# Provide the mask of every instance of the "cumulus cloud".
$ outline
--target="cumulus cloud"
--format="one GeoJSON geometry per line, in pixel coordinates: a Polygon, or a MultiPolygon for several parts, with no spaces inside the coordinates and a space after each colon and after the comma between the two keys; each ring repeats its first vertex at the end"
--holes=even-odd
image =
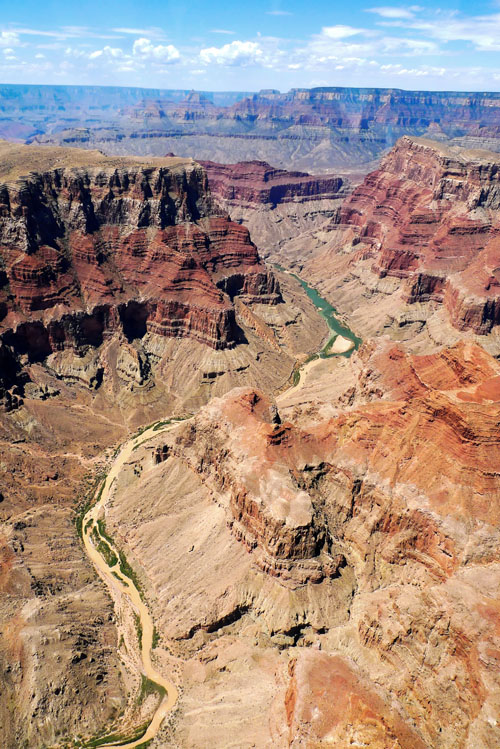
{"type": "Polygon", "coordinates": [[[173,63],[180,60],[180,54],[178,49],[173,45],[163,45],[159,44],[155,46],[148,38],[143,37],[136,40],[133,45],[133,55],[143,60],[150,60],[163,63],[173,63]]]}
{"type": "Polygon", "coordinates": [[[113,48],[107,45],[101,50],[97,50],[89,54],[89,59],[93,60],[97,59],[101,57],[114,58],[114,59],[121,58],[124,56],[123,50],[120,48],[113,48]]]}
{"type": "Polygon", "coordinates": [[[219,47],[211,47],[205,48],[200,51],[200,58],[203,63],[208,64],[215,63],[220,65],[239,66],[244,66],[254,64],[258,64],[264,61],[264,54],[261,45],[255,42],[237,40],[219,47]]]}

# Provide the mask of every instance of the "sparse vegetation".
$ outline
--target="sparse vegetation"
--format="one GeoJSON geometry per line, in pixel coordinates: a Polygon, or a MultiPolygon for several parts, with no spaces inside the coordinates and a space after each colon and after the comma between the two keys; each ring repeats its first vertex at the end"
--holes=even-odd
{"type": "Polygon", "coordinates": [[[99,534],[106,540],[108,541],[110,545],[114,545],[114,542],[112,538],[108,533],[106,529],[106,527],[105,520],[101,518],[97,520],[97,525],[99,530],[99,534]]]}
{"type": "Polygon", "coordinates": [[[331,337],[321,351],[320,354],[321,357],[326,357],[330,356],[330,352],[331,348],[336,340],[338,336],[336,333],[335,335],[331,337]]]}
{"type": "Polygon", "coordinates": [[[116,565],[118,561],[118,557],[114,551],[101,537],[96,527],[94,525],[92,532],[92,536],[97,550],[105,560],[109,567],[112,567],[116,565]]]}
{"type": "Polygon", "coordinates": [[[84,498],[80,505],[76,508],[75,523],[78,535],[83,541],[83,524],[85,516],[94,503],[99,501],[102,495],[102,492],[104,488],[105,476],[101,475],[97,476],[90,489],[86,493],[84,498]],[[101,485],[97,497],[95,497],[96,489],[101,481],[101,485]]]}
{"type": "MultiPolygon", "coordinates": [[[[82,749],[95,749],[106,744],[112,743],[121,744],[133,743],[142,737],[146,733],[149,723],[145,723],[140,726],[129,733],[117,733],[104,735],[85,741],[75,744],[82,749]]],[[[150,744],[149,740],[145,745],[150,744]]]]}
{"type": "Polygon", "coordinates": [[[106,542],[100,541],[97,547],[98,551],[105,560],[107,565],[110,567],[114,567],[118,562],[118,558],[115,552],[110,548],[106,542]]]}
{"type": "MultiPolygon", "coordinates": [[[[135,613],[134,614],[134,621],[138,639],[139,645],[139,649],[142,650],[142,639],[143,633],[141,620],[139,616],[135,613]]],[[[144,680],[144,675],[143,678],[144,680]]]]}
{"type": "Polygon", "coordinates": [[[149,695],[156,694],[162,698],[165,696],[166,692],[165,688],[159,684],[158,684],[144,675],[142,675],[141,685],[138,697],[138,705],[142,704],[149,695]]]}
{"type": "Polygon", "coordinates": [[[152,649],[156,648],[159,644],[160,640],[160,635],[155,625],[153,626],[152,645],[152,649]]]}
{"type": "Polygon", "coordinates": [[[157,431],[165,426],[171,425],[172,421],[171,419],[167,419],[167,420],[157,422],[153,427],[153,431],[157,431]]]}
{"type": "Polygon", "coordinates": [[[318,353],[313,353],[308,356],[303,363],[303,365],[304,365],[318,358],[320,358],[319,357],[318,353]]]}
{"type": "Polygon", "coordinates": [[[143,594],[142,587],[140,583],[137,575],[133,569],[128,562],[123,551],[119,549],[120,570],[122,574],[129,578],[134,584],[142,600],[143,598],[143,594]]]}

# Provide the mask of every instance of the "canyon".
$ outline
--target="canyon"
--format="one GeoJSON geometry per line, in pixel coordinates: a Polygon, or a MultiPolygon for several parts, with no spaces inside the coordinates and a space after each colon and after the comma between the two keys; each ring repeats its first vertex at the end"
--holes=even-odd
{"type": "MultiPolygon", "coordinates": [[[[4,746],[55,744],[66,736],[95,735],[127,710],[130,679],[118,653],[114,609],[105,587],[95,578],[75,529],[75,517],[91,496],[117,444],[155,417],[185,414],[239,384],[273,389],[288,381],[296,361],[319,347],[328,329],[298,284],[283,274],[281,282],[261,260],[244,227],[232,222],[211,198],[204,170],[190,159],[110,159],[98,153],[1,144],[1,256],[2,269],[0,454],[1,458],[1,617],[0,660],[4,686],[0,702],[4,746]]],[[[151,711],[151,698],[145,701],[143,720],[151,711]]]]}
{"type": "Polygon", "coordinates": [[[430,355],[414,356],[385,338],[362,347],[351,359],[325,359],[305,387],[288,389],[274,401],[258,390],[241,388],[209,403],[194,418],[142,443],[131,455],[119,476],[106,513],[106,528],[134,561],[148,600],[153,602],[160,639],[158,660],[183,691],[176,711],[161,733],[160,746],[226,746],[228,725],[242,746],[344,746],[363,742],[373,747],[494,746],[498,740],[498,531],[500,363],[475,344],[463,343],[430,355]]]}
{"type": "Polygon", "coordinates": [[[340,311],[348,315],[354,328],[363,336],[388,334],[396,340],[405,341],[410,350],[426,352],[464,338],[474,340],[495,356],[500,353],[499,326],[500,317],[499,254],[497,238],[500,206],[498,199],[498,156],[492,152],[465,149],[405,135],[382,161],[379,169],[367,175],[324,225],[296,237],[281,251],[271,257],[294,269],[335,304],[340,311]]]}
{"type": "Polygon", "coordinates": [[[170,151],[182,156],[224,163],[256,160],[265,161],[280,168],[326,173],[336,170],[366,174],[403,134],[423,136],[473,147],[487,146],[490,150],[500,150],[498,115],[500,95],[496,93],[406,91],[395,88],[358,88],[338,87],[296,88],[284,93],[269,88],[258,92],[212,92],[55,86],[39,87],[0,85],[0,136],[25,142],[98,149],[108,154],[162,156],[170,151]]]}
{"type": "MultiPolygon", "coordinates": [[[[0,667],[5,688],[0,695],[0,718],[5,746],[139,746],[143,735],[157,747],[341,747],[475,749],[500,744],[499,624],[500,340],[499,155],[458,145],[460,138],[495,137],[495,95],[475,95],[492,117],[471,118],[471,95],[319,89],[215,101],[195,93],[177,92],[170,103],[129,93],[120,117],[151,130],[151,154],[167,142],[152,126],[207,127],[223,112],[239,127],[262,133],[272,127],[349,130],[348,150],[325,157],[315,175],[302,171],[317,158],[308,154],[266,160],[257,147],[251,160],[217,161],[212,149],[192,149],[202,162],[184,156],[118,155],[135,145],[110,133],[104,155],[99,126],[88,137],[54,130],[30,145],[0,142],[0,519],[0,667]],[[411,107],[420,113],[410,126],[439,139],[402,136],[378,164],[384,127],[408,128],[411,107]],[[318,311],[336,315],[354,343],[346,351],[318,311]],[[447,122],[428,119],[430,105],[446,110],[447,122]],[[305,281],[325,298],[307,294],[305,281]]],[[[176,153],[194,144],[185,134],[176,153]]]]}
{"type": "Polygon", "coordinates": [[[361,178],[346,174],[317,175],[274,168],[265,162],[252,161],[233,164],[220,164],[209,161],[200,161],[206,171],[211,192],[230,215],[233,220],[247,227],[262,257],[288,265],[290,260],[289,254],[292,240],[300,247],[303,257],[311,243],[311,234],[324,228],[329,231],[330,222],[345,199],[359,182],[361,178]]]}

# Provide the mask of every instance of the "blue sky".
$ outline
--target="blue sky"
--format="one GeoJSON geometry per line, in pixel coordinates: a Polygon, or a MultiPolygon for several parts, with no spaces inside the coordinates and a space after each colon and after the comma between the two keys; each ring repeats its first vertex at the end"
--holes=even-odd
{"type": "Polygon", "coordinates": [[[292,87],[333,86],[374,86],[437,90],[481,90],[500,91],[500,2],[456,2],[445,0],[436,4],[394,5],[354,0],[350,2],[289,0],[253,0],[247,3],[149,0],[87,0],[83,2],[52,0],[0,0],[0,82],[119,85],[210,90],[256,90],[273,87],[284,91],[292,87]]]}

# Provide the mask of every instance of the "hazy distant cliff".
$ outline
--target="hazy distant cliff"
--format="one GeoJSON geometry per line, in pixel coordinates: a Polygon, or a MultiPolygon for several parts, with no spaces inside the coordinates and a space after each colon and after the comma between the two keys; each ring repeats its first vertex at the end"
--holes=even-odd
{"type": "MultiPolygon", "coordinates": [[[[4,102],[10,102],[0,121],[0,131],[13,138],[12,113],[19,111],[32,125],[32,132],[19,133],[17,137],[33,138],[50,144],[98,147],[108,153],[162,155],[167,152],[225,163],[258,159],[280,167],[326,172],[334,168],[355,168],[374,161],[402,135],[424,135],[439,139],[467,138],[469,143],[487,141],[489,148],[500,147],[500,93],[429,92],[392,89],[331,88],[293,89],[289,92],[265,91],[253,94],[142,91],[125,88],[122,100],[113,88],[106,103],[107,89],[92,89],[93,109],[75,105],[75,100],[62,89],[58,108],[53,94],[40,88],[40,103],[42,110],[37,118],[33,109],[33,91],[18,95],[12,108],[12,87],[7,93],[0,88],[0,113],[4,102]],[[29,102],[29,118],[23,108],[29,102]]],[[[87,98],[83,89],[79,92],[84,103],[87,98]]]]}

